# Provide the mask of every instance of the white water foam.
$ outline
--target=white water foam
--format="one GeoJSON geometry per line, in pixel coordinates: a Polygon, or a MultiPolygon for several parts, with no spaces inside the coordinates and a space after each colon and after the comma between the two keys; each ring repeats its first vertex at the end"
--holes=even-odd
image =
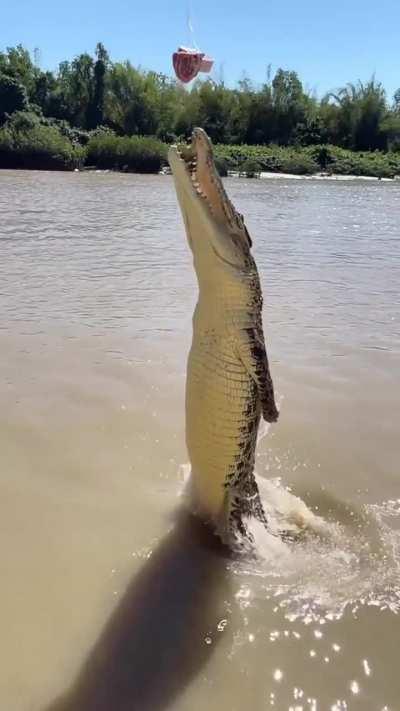
{"type": "MultiPolygon", "coordinates": [[[[330,513],[330,520],[314,513],[300,497],[294,495],[282,482],[282,478],[268,479],[257,477],[260,494],[270,527],[269,532],[259,521],[251,520],[248,524],[256,542],[257,558],[238,558],[231,563],[232,572],[247,580],[248,588],[240,586],[256,595],[274,599],[289,620],[301,620],[306,623],[340,619],[348,609],[355,615],[360,606],[372,606],[400,614],[400,498],[376,504],[367,504],[347,515],[347,521],[343,523],[343,512],[338,513],[340,507],[350,510],[338,501],[337,517],[334,506],[330,513]]],[[[190,478],[190,464],[181,465],[181,496],[190,478]]],[[[258,443],[268,434],[270,425],[261,420],[258,436],[258,443]]]]}
{"type": "Polygon", "coordinates": [[[250,525],[255,539],[258,556],[257,560],[237,560],[230,565],[233,572],[246,580],[254,595],[274,599],[289,621],[301,620],[307,623],[340,619],[346,610],[356,613],[360,606],[367,605],[400,613],[400,499],[364,506],[359,513],[356,522],[347,524],[326,521],[312,512],[301,499],[283,487],[279,479],[269,480],[258,479],[261,497],[271,528],[270,533],[258,522],[252,521],[250,525]],[[275,534],[284,531],[290,533],[294,540],[283,539],[275,534]]]}

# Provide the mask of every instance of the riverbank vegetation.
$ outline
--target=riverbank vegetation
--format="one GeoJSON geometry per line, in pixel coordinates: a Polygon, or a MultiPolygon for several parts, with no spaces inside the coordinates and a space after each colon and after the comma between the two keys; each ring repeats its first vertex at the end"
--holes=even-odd
{"type": "Polygon", "coordinates": [[[190,91],[166,76],[136,68],[129,62],[112,62],[104,46],[98,43],[94,58],[86,53],[60,64],[57,72],[43,71],[33,62],[28,51],[19,46],[0,52],[0,167],[18,167],[52,169],[73,169],[85,166],[142,172],[158,172],[166,160],[167,144],[188,136],[195,125],[203,126],[217,146],[216,151],[221,172],[233,170],[253,175],[263,171],[309,174],[320,172],[391,177],[400,173],[400,89],[389,100],[383,87],[375,78],[336,90],[319,99],[305,90],[296,72],[279,69],[260,87],[255,87],[249,79],[243,78],[234,89],[226,87],[223,82],[196,81],[190,91]]]}
{"type": "Polygon", "coordinates": [[[157,139],[137,136],[123,137],[104,132],[100,132],[91,136],[86,148],[86,163],[90,166],[95,166],[99,168],[145,173],[157,173],[167,161],[167,146],[157,139]]]}
{"type": "Polygon", "coordinates": [[[371,152],[355,152],[330,145],[319,145],[304,147],[256,146],[240,145],[218,145],[215,150],[218,164],[222,168],[221,172],[226,174],[230,171],[246,174],[250,177],[256,176],[262,172],[285,173],[297,175],[310,175],[320,173],[328,175],[344,175],[373,176],[381,178],[393,178],[400,173],[400,153],[375,151],[371,152]]]}

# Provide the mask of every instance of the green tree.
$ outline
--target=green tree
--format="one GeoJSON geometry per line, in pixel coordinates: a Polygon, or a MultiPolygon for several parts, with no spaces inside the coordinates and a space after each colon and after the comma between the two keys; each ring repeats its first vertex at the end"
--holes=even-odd
{"type": "Polygon", "coordinates": [[[57,86],[57,82],[54,76],[50,71],[38,73],[35,79],[35,86],[32,94],[31,101],[40,107],[45,115],[52,115],[51,110],[51,98],[54,91],[55,93],[57,86]]]}
{"type": "Polygon", "coordinates": [[[109,60],[108,54],[102,43],[98,43],[96,49],[96,61],[93,68],[93,87],[88,105],[87,114],[87,128],[92,129],[104,123],[104,109],[105,101],[106,79],[107,68],[109,60]]]}
{"type": "Polygon", "coordinates": [[[119,133],[130,135],[138,134],[143,135],[151,135],[156,133],[158,125],[158,114],[157,77],[154,73],[141,72],[133,67],[129,61],[122,63],[116,63],[111,66],[108,78],[108,89],[105,110],[106,122],[119,133]]]}
{"type": "Polygon", "coordinates": [[[276,119],[271,86],[267,84],[259,91],[252,91],[249,109],[247,130],[244,142],[252,144],[263,144],[268,143],[276,138],[276,134],[274,130],[276,123],[276,119]]]}
{"type": "Polygon", "coordinates": [[[81,128],[87,128],[87,118],[93,95],[93,67],[94,63],[89,54],[85,53],[73,59],[71,63],[67,61],[60,63],[57,78],[56,86],[49,98],[48,104],[49,110],[54,117],[67,120],[74,126],[81,128]]]}
{"type": "Polygon", "coordinates": [[[0,73],[0,123],[3,123],[7,118],[7,116],[12,114],[15,112],[23,110],[27,107],[28,103],[27,95],[25,87],[14,78],[0,73]]]}
{"type": "Polygon", "coordinates": [[[176,82],[170,79],[163,74],[156,75],[158,90],[158,121],[157,136],[162,140],[168,142],[175,141],[177,136],[176,131],[176,120],[179,113],[184,105],[186,94],[186,90],[182,87],[177,85],[176,82]]]}
{"type": "Polygon", "coordinates": [[[350,83],[336,93],[330,95],[338,107],[337,117],[336,134],[333,138],[334,142],[344,147],[359,151],[366,151],[386,148],[386,138],[381,129],[381,125],[387,114],[386,96],[383,86],[372,77],[370,81],[365,84],[359,81],[357,85],[350,83]]]}
{"type": "Polygon", "coordinates": [[[359,83],[358,101],[360,106],[360,113],[355,135],[355,143],[354,148],[361,151],[365,150],[369,151],[377,149],[384,150],[387,146],[386,132],[382,130],[382,124],[387,115],[386,96],[385,91],[381,83],[375,81],[374,76],[370,81],[365,84],[359,83]]]}
{"type": "Polygon", "coordinates": [[[302,84],[296,72],[278,69],[272,83],[272,99],[274,111],[274,117],[273,138],[277,143],[286,144],[293,142],[294,134],[297,124],[301,123],[305,123],[307,114],[306,109],[307,100],[303,90],[302,84]]]}
{"type": "Polygon", "coordinates": [[[232,105],[227,130],[227,141],[230,143],[242,144],[251,142],[249,128],[252,112],[252,104],[254,92],[249,81],[245,79],[239,82],[239,87],[232,92],[232,105]]]}
{"type": "Polygon", "coordinates": [[[34,65],[31,59],[29,52],[20,45],[13,47],[8,47],[4,53],[0,53],[0,72],[14,78],[17,82],[25,87],[29,99],[31,100],[35,90],[35,80],[39,71],[34,65]]]}
{"type": "Polygon", "coordinates": [[[294,142],[302,146],[319,145],[327,142],[327,134],[320,116],[318,115],[314,117],[307,117],[306,122],[297,124],[294,134],[294,142]]]}
{"type": "Polygon", "coordinates": [[[217,85],[210,80],[199,83],[197,90],[198,96],[198,119],[199,125],[203,126],[211,139],[217,143],[221,143],[225,142],[227,135],[227,127],[229,123],[229,119],[232,106],[231,92],[227,91],[223,85],[217,85]]]}
{"type": "Polygon", "coordinates": [[[382,121],[380,125],[380,130],[385,139],[386,144],[389,149],[396,152],[400,151],[400,112],[392,111],[394,112],[388,112],[386,116],[382,121]]]}

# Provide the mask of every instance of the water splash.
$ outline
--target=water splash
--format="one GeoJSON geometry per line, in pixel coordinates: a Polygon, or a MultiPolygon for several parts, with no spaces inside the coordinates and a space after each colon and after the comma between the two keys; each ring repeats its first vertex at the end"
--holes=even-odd
{"type": "Polygon", "coordinates": [[[237,560],[230,565],[233,573],[240,576],[242,593],[247,590],[247,596],[239,595],[240,606],[248,604],[250,596],[273,599],[277,607],[289,621],[301,620],[306,624],[340,619],[347,609],[355,615],[361,606],[373,606],[381,610],[389,610],[396,614],[400,612],[400,499],[366,505],[346,523],[329,522],[316,515],[297,497],[284,488],[279,479],[259,482],[262,498],[271,526],[271,533],[255,521],[251,524],[252,532],[256,540],[258,555],[257,561],[237,560]],[[273,535],[284,529],[300,533],[297,541],[289,542],[273,535]]]}

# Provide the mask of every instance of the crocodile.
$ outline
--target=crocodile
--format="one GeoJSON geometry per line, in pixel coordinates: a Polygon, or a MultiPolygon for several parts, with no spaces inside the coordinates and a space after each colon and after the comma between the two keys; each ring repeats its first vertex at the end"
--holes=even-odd
{"type": "Polygon", "coordinates": [[[277,421],[278,413],[266,350],[262,321],[263,298],[256,264],[251,252],[252,242],[242,216],[234,207],[228,197],[216,168],[211,141],[203,129],[195,128],[189,143],[170,146],[168,158],[198,281],[199,293],[193,317],[193,336],[187,364],[186,393],[186,442],[191,468],[189,487],[192,510],[213,527],[223,542],[232,548],[254,542],[248,523],[252,516],[268,528],[268,521],[261,500],[254,472],[257,435],[261,417],[270,423],[277,421]]]}

